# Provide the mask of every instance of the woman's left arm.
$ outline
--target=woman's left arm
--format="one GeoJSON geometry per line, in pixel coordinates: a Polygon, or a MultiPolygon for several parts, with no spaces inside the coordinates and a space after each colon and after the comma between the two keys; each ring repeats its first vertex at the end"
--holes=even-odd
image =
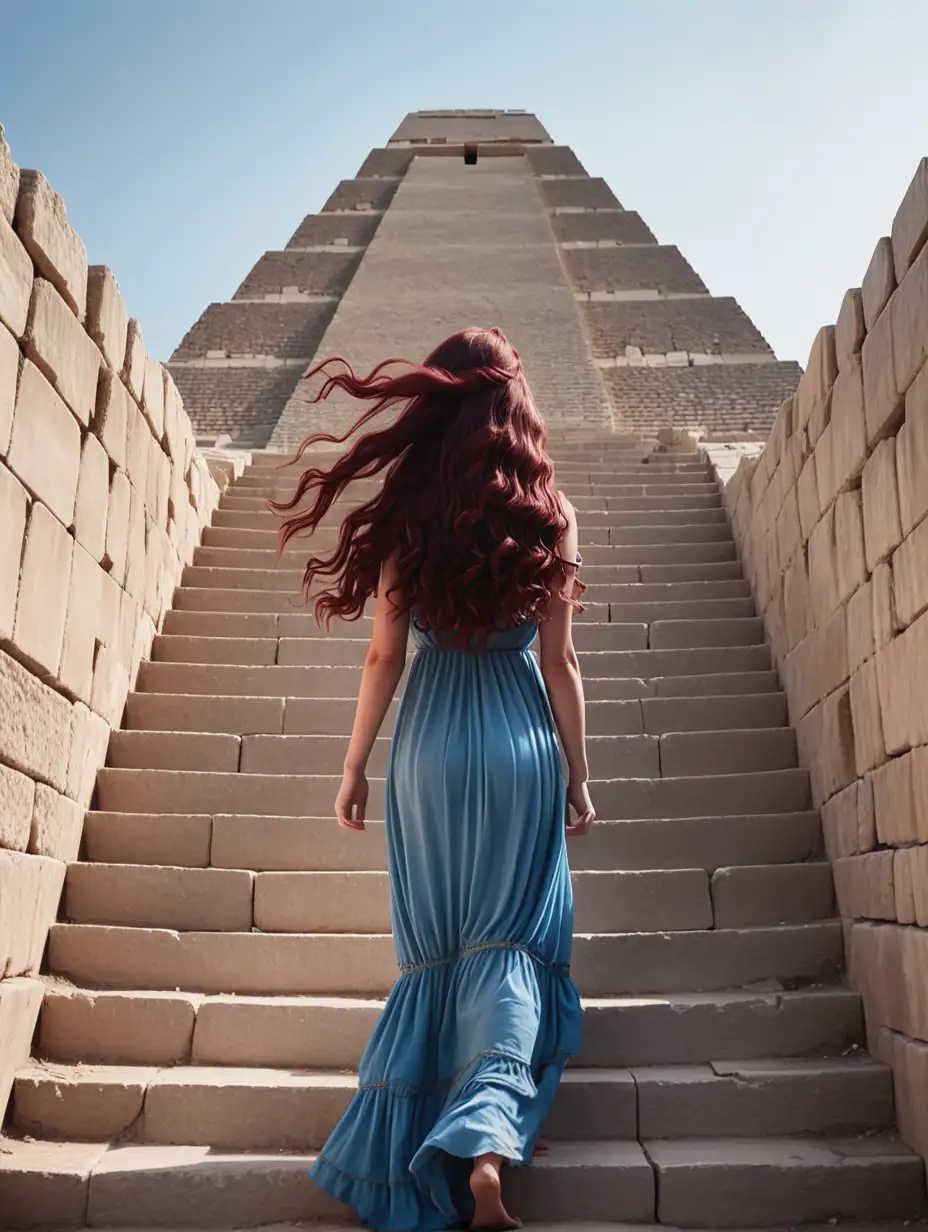
{"type": "Polygon", "coordinates": [[[409,613],[397,606],[391,594],[398,581],[396,558],[392,555],[383,565],[375,606],[373,635],[365,658],[353,728],[344,765],[344,776],[336,801],[336,814],[341,828],[360,831],[365,829],[365,814],[368,795],[366,768],[371,751],[404,669],[409,627],[409,613]]]}

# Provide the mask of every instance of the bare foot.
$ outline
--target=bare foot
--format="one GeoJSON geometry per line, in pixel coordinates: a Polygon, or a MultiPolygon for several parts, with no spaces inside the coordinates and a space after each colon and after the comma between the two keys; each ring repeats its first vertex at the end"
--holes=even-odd
{"type": "Polygon", "coordinates": [[[514,1230],[522,1228],[522,1221],[509,1215],[503,1204],[501,1191],[500,1168],[502,1164],[502,1157],[497,1155],[484,1155],[475,1161],[474,1167],[470,1180],[470,1186],[475,1202],[475,1211],[471,1226],[474,1229],[514,1230]]]}

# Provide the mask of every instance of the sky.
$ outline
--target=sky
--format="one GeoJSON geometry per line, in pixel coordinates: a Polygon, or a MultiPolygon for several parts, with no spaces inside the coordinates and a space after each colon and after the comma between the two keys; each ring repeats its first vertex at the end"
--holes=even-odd
{"type": "Polygon", "coordinates": [[[283,247],[304,215],[319,210],[339,179],[353,177],[370,148],[385,144],[405,112],[429,108],[494,107],[534,110],[557,142],[572,146],[590,174],[604,176],[625,207],[638,210],[662,243],[676,243],[715,295],[735,295],[781,358],[805,361],[817,328],[834,320],[846,287],[858,284],[928,144],[928,2],[918,0],[522,0],[465,5],[461,0],[34,0],[0,0],[0,116],[16,162],[43,170],[62,197],[93,262],[111,266],[152,353],[164,361],[209,302],[227,299],[264,250],[283,247]]]}

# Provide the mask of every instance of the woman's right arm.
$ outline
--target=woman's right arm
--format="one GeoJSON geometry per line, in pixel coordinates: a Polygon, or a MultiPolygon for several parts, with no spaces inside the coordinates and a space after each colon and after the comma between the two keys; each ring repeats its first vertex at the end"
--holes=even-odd
{"type": "MultiPolygon", "coordinates": [[[[539,623],[540,666],[568,764],[568,801],[577,814],[577,821],[568,827],[568,835],[577,836],[587,833],[595,817],[588,790],[589,773],[585,735],[585,705],[579,663],[572,640],[573,605],[560,594],[553,594],[548,602],[544,619],[539,623]]],[[[575,561],[578,553],[578,536],[576,515],[571,503],[561,496],[568,527],[558,550],[564,561],[575,561]]],[[[568,585],[572,580],[577,566],[570,566],[568,570],[568,585]]]]}

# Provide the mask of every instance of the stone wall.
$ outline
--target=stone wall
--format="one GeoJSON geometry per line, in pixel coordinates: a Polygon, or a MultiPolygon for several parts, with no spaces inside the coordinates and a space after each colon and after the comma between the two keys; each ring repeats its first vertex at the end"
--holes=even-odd
{"type": "Polygon", "coordinates": [[[691,295],[709,295],[705,285],[676,246],[648,244],[622,246],[571,248],[565,250],[564,259],[569,278],[576,291],[596,296],[597,292],[616,294],[633,292],[632,299],[643,299],[642,290],[654,296],[691,295]]]}
{"type": "Polygon", "coordinates": [[[736,532],[785,686],[803,760],[810,769],[815,803],[821,807],[826,845],[834,866],[837,899],[846,927],[850,981],[864,996],[871,1050],[894,1066],[900,1127],[907,1141],[928,1155],[928,519],[928,160],[922,161],[893,221],[890,236],[879,240],[860,287],[847,291],[834,325],[820,330],[795,395],[782,403],[763,451],[738,462],[735,449],[712,449],[736,532]]]}
{"type": "Polygon", "coordinates": [[[14,1070],[27,1058],[42,995],[38,976],[49,926],[55,919],[67,862],[79,854],[83,820],[113,727],[121,722],[126,697],[219,495],[203,456],[195,452],[192,428],[171,376],[147,354],[138,322],[128,319],[115,279],[105,266],[89,266],[84,245],[67,221],[64,203],[40,173],[16,168],[0,130],[0,1121],[4,1113],[14,1070]]]}

